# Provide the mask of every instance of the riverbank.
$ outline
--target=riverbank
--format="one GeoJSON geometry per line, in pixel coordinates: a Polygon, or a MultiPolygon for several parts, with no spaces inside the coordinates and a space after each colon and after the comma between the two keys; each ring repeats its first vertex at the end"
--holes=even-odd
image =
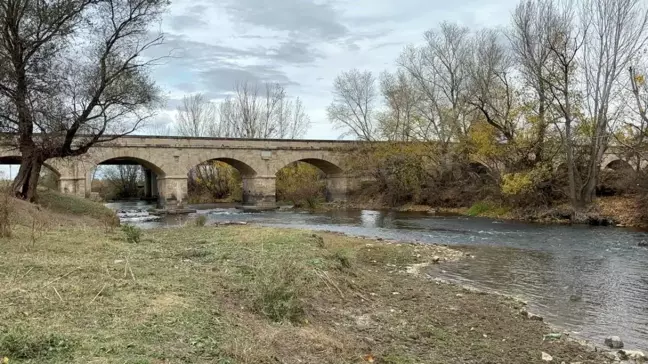
{"type": "Polygon", "coordinates": [[[12,363],[84,363],[91,362],[162,363],[355,363],[542,363],[543,352],[552,356],[554,362],[603,363],[606,358],[566,339],[542,340],[551,330],[543,323],[519,314],[524,305],[508,298],[465,290],[456,286],[436,282],[425,275],[427,264],[445,264],[446,260],[462,259],[463,254],[443,246],[386,243],[334,234],[249,226],[233,227],[186,227],[145,231],[137,243],[128,243],[123,231],[98,224],[88,224],[74,218],[74,224],[51,227],[46,234],[35,234],[28,225],[14,225],[14,238],[0,240],[0,356],[6,355],[12,363]]]}
{"type": "Polygon", "coordinates": [[[616,226],[625,227],[648,228],[648,222],[643,213],[643,209],[638,198],[634,196],[608,196],[598,198],[592,205],[581,211],[574,211],[568,204],[564,204],[549,208],[535,208],[517,209],[487,201],[479,202],[471,206],[451,208],[409,204],[395,207],[391,207],[380,202],[373,200],[328,203],[319,205],[315,210],[325,211],[343,209],[361,209],[392,210],[402,212],[413,212],[426,213],[432,216],[445,215],[454,216],[482,217],[523,222],[534,222],[552,224],[586,224],[600,226],[616,226]]]}

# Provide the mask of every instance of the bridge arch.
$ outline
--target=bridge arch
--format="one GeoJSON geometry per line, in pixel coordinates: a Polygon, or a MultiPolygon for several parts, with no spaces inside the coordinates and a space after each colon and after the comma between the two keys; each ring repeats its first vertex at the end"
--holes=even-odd
{"type": "Polygon", "coordinates": [[[604,166],[603,164],[603,169],[610,170],[618,171],[633,170],[633,168],[631,164],[625,160],[621,159],[613,159],[609,160],[606,160],[604,166]]]}
{"type": "MultiPolygon", "coordinates": [[[[45,183],[46,186],[53,189],[58,190],[60,189],[60,179],[62,174],[60,169],[50,163],[44,163],[43,165],[45,170],[51,172],[54,180],[47,180],[47,181],[43,179],[43,172],[46,172],[41,169],[41,177],[39,181],[39,185],[45,183]]],[[[21,161],[21,156],[17,155],[7,154],[2,154],[0,157],[0,165],[20,165],[21,161]]],[[[11,175],[6,177],[11,178],[11,175]]],[[[16,173],[18,170],[16,168],[16,173]]]]}
{"type": "Polygon", "coordinates": [[[92,193],[98,191],[92,191],[92,184],[93,180],[96,176],[97,169],[101,166],[114,165],[114,166],[131,165],[137,165],[142,167],[142,172],[144,179],[144,188],[143,197],[149,199],[161,199],[165,195],[162,193],[165,189],[165,179],[167,175],[164,169],[156,163],[136,155],[120,153],[120,154],[108,153],[93,157],[89,162],[85,177],[86,183],[86,196],[90,196],[92,193]]]}
{"type": "Polygon", "coordinates": [[[281,170],[297,163],[306,163],[319,169],[324,174],[325,186],[324,196],[326,201],[330,202],[338,200],[346,200],[349,181],[344,171],[337,162],[330,159],[319,156],[309,156],[304,158],[289,159],[277,165],[275,175],[278,175],[281,170]]]}

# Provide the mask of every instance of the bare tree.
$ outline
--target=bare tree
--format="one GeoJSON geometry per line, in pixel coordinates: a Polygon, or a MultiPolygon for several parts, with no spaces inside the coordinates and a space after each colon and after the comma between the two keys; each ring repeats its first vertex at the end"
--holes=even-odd
{"type": "Polygon", "coordinates": [[[371,141],[376,139],[375,111],[376,95],[376,81],[371,72],[367,71],[360,72],[357,68],[344,72],[337,76],[334,82],[334,99],[327,109],[328,117],[334,124],[340,128],[346,129],[346,133],[354,136],[361,140],[371,141]]]}
{"type": "Polygon", "coordinates": [[[210,101],[202,94],[196,94],[183,97],[182,105],[177,108],[176,123],[177,133],[182,136],[193,137],[202,137],[218,135],[218,121],[217,108],[215,104],[210,101]]]}
{"type": "Polygon", "coordinates": [[[154,60],[141,58],[142,52],[160,43],[162,35],[151,37],[150,26],[160,18],[168,0],[58,0],[44,1],[22,0],[1,0],[0,5],[0,116],[2,131],[14,134],[12,141],[22,154],[21,165],[12,187],[16,195],[29,200],[34,200],[40,171],[44,162],[52,158],[76,156],[86,153],[91,146],[133,132],[152,115],[149,107],[156,103],[158,92],[146,71],[154,60]]]}
{"type": "Polygon", "coordinates": [[[554,106],[557,110],[564,125],[557,128],[561,133],[566,157],[568,180],[568,193],[572,206],[582,205],[580,197],[577,191],[582,184],[582,180],[580,176],[576,162],[576,149],[579,144],[575,139],[575,131],[580,113],[579,106],[581,99],[577,89],[578,57],[585,40],[586,30],[576,26],[574,10],[572,4],[568,3],[555,10],[547,21],[546,41],[550,50],[549,61],[544,66],[546,71],[542,77],[554,101],[554,106]]]}
{"type": "Polygon", "coordinates": [[[630,88],[632,94],[628,103],[631,110],[630,115],[623,121],[624,127],[622,127],[620,132],[616,134],[616,141],[632,155],[636,158],[636,171],[639,172],[646,157],[646,150],[645,145],[648,134],[648,85],[646,82],[646,68],[639,71],[636,66],[628,68],[630,88]]]}
{"type": "Polygon", "coordinates": [[[393,74],[385,72],[381,75],[380,83],[382,94],[387,107],[387,111],[380,113],[377,119],[381,135],[391,141],[405,141],[420,140],[421,135],[417,107],[420,101],[420,95],[416,88],[415,83],[404,70],[400,70],[393,74]]]}
{"type": "Polygon", "coordinates": [[[279,84],[264,84],[262,88],[257,84],[244,82],[236,85],[235,94],[222,102],[219,109],[220,121],[218,132],[219,136],[229,136],[245,138],[298,138],[304,135],[310,123],[310,118],[306,115],[301,99],[290,100],[283,86],[279,84]]]}
{"type": "Polygon", "coordinates": [[[398,61],[399,66],[407,71],[415,82],[420,99],[417,105],[418,113],[426,125],[421,127],[421,136],[426,140],[434,140],[444,145],[466,134],[470,123],[470,112],[466,100],[466,94],[468,87],[468,65],[471,43],[471,36],[468,29],[448,22],[442,22],[438,29],[430,30],[425,33],[426,45],[419,48],[408,47],[400,57],[398,61]]]}
{"type": "Polygon", "coordinates": [[[140,193],[139,188],[140,183],[143,182],[143,178],[142,167],[138,165],[118,165],[114,166],[109,166],[103,169],[103,178],[111,187],[115,198],[127,198],[138,197],[140,193]]]}
{"type": "Polygon", "coordinates": [[[534,159],[536,163],[541,162],[544,157],[545,139],[550,122],[549,118],[551,102],[551,95],[545,82],[548,63],[551,53],[548,41],[550,28],[549,22],[553,19],[557,10],[554,0],[523,0],[516,8],[512,17],[512,25],[507,35],[520,72],[523,77],[523,84],[531,90],[531,108],[535,115],[531,122],[535,127],[534,140],[532,140],[534,152],[534,159]]]}
{"type": "Polygon", "coordinates": [[[619,99],[621,88],[620,78],[630,65],[633,58],[648,42],[646,28],[648,24],[648,7],[643,0],[583,0],[581,19],[584,29],[588,30],[583,47],[582,60],[584,75],[586,108],[591,126],[589,160],[583,175],[583,184],[580,193],[583,202],[588,203],[592,201],[599,178],[601,161],[607,148],[610,135],[609,131],[621,110],[619,106],[623,104],[619,99]]]}
{"type": "Polygon", "coordinates": [[[513,64],[511,55],[499,39],[498,31],[493,30],[483,30],[474,39],[474,51],[469,64],[470,74],[470,92],[467,98],[468,102],[477,109],[487,123],[499,131],[507,141],[511,142],[515,139],[516,125],[518,116],[515,110],[518,106],[512,81],[512,68],[513,64]]]}

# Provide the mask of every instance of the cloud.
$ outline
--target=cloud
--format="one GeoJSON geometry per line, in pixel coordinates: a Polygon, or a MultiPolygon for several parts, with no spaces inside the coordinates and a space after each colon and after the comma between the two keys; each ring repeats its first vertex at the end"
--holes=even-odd
{"type": "Polygon", "coordinates": [[[291,33],[297,33],[319,39],[328,40],[342,37],[349,34],[349,30],[342,22],[341,13],[328,2],[319,4],[311,0],[229,0],[223,8],[237,21],[280,31],[285,31],[291,33]]]}

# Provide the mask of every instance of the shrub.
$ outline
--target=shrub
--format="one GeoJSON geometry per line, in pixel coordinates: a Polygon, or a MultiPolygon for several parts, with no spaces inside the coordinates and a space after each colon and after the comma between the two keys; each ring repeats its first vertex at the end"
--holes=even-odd
{"type": "Polygon", "coordinates": [[[468,211],[467,210],[467,215],[472,216],[478,216],[483,214],[490,210],[491,210],[492,207],[487,202],[481,201],[472,205],[468,211]]]}
{"type": "Polygon", "coordinates": [[[76,343],[67,338],[55,334],[43,335],[33,335],[20,331],[13,331],[0,337],[0,353],[5,356],[11,358],[27,360],[32,359],[40,359],[38,362],[43,359],[51,358],[57,356],[67,356],[74,350],[76,343]]]}
{"type": "Polygon", "coordinates": [[[210,161],[199,165],[190,172],[188,183],[188,191],[191,203],[205,203],[216,202],[228,198],[234,201],[239,201],[242,197],[242,180],[239,172],[233,167],[223,162],[217,161],[210,161]]]}
{"type": "Polygon", "coordinates": [[[205,225],[207,221],[207,217],[204,215],[200,215],[196,218],[195,222],[196,226],[201,227],[205,226],[205,225]]]}
{"type": "Polygon", "coordinates": [[[121,229],[123,233],[124,231],[126,242],[133,244],[137,244],[140,242],[141,238],[141,229],[133,225],[129,224],[124,224],[121,229]]]}
{"type": "Polygon", "coordinates": [[[269,264],[256,269],[252,293],[252,303],[255,310],[271,320],[277,322],[289,321],[287,322],[297,323],[302,321],[305,311],[303,306],[302,297],[307,287],[308,287],[305,268],[299,265],[295,262],[287,262],[284,264],[269,264]]]}
{"type": "Polygon", "coordinates": [[[316,167],[304,162],[296,162],[285,167],[278,172],[276,181],[277,201],[284,201],[293,203],[296,207],[302,207],[315,208],[320,201],[325,200],[325,177],[323,172],[316,167]]]}

